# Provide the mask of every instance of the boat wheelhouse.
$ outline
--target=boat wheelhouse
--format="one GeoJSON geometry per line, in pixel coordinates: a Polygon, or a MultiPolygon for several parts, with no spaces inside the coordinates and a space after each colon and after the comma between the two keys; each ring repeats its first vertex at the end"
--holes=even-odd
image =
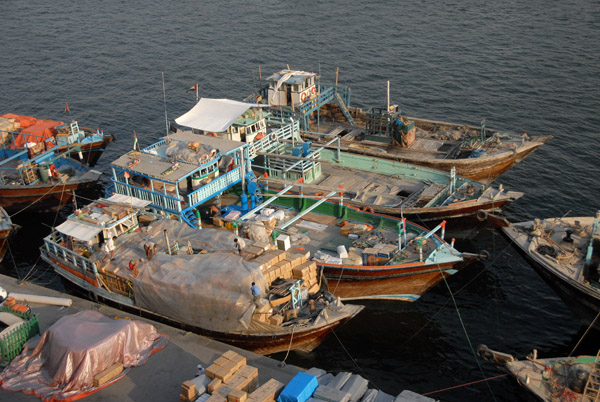
{"type": "Polygon", "coordinates": [[[286,106],[294,109],[313,97],[317,95],[316,74],[297,70],[285,69],[273,74],[267,78],[267,97],[269,106],[279,107],[286,106]]]}
{"type": "Polygon", "coordinates": [[[257,139],[263,138],[267,133],[267,119],[271,114],[264,111],[262,105],[241,102],[225,99],[216,99],[202,98],[191,110],[174,120],[176,123],[182,126],[191,128],[193,133],[216,136],[234,141],[250,143],[257,139]]]}

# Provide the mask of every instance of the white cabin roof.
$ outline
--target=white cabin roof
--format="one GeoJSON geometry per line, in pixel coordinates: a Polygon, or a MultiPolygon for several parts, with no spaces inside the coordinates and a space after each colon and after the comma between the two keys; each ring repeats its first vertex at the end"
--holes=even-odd
{"type": "Polygon", "coordinates": [[[225,99],[218,99],[202,98],[195,106],[186,113],[175,119],[176,123],[182,126],[189,127],[210,132],[224,132],[243,114],[251,107],[261,107],[261,105],[236,101],[225,99]]]}
{"type": "Polygon", "coordinates": [[[56,227],[56,230],[66,235],[71,236],[79,240],[86,242],[90,241],[94,238],[102,231],[101,227],[89,225],[90,224],[80,223],[72,220],[68,220],[56,227]]]}

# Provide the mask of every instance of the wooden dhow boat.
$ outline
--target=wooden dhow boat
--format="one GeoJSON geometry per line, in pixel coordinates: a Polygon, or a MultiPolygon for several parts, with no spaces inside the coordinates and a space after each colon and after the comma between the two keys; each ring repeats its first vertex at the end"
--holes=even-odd
{"type": "Polygon", "coordinates": [[[52,150],[45,151],[35,145],[25,150],[14,149],[10,147],[3,147],[0,151],[0,206],[11,212],[25,208],[38,209],[45,209],[61,205],[71,200],[76,192],[89,188],[97,182],[102,172],[91,169],[82,163],[71,158],[70,153],[78,151],[79,147],[74,147],[69,151],[57,154],[52,150]]]}
{"type": "Polygon", "coordinates": [[[318,285],[316,265],[307,263],[304,254],[291,255],[273,248],[271,243],[252,242],[251,248],[274,261],[290,261],[271,275],[262,271],[263,267],[245,247],[242,253],[237,250],[234,232],[226,229],[205,228],[201,230],[146,210],[150,202],[117,194],[109,198],[96,201],[77,211],[45,238],[41,250],[42,258],[50,264],[59,275],[95,297],[162,317],[181,326],[220,341],[261,354],[269,354],[293,349],[311,352],[329,333],[362,311],[363,306],[345,305],[318,285]],[[306,271],[306,280],[295,278],[291,266],[292,262],[306,271]],[[255,284],[262,290],[264,298],[253,298],[250,287],[255,284]],[[114,252],[106,251],[101,243],[114,242],[114,252]]]}
{"type": "Polygon", "coordinates": [[[303,138],[325,145],[333,139],[339,138],[342,151],[365,155],[375,158],[404,162],[450,172],[454,167],[457,175],[488,184],[552,138],[551,136],[530,136],[526,134],[512,134],[486,129],[484,121],[479,128],[469,125],[405,117],[396,104],[377,108],[372,108],[365,112],[359,108],[350,106],[350,87],[319,83],[316,73],[284,69],[267,77],[267,85],[248,97],[247,101],[263,103],[270,106],[269,111],[272,115],[300,120],[303,138]]]}
{"type": "Polygon", "coordinates": [[[75,146],[79,147],[78,152],[69,152],[69,156],[93,168],[110,142],[114,141],[114,135],[106,134],[99,129],[94,130],[90,128],[79,126],[78,122],[74,120],[69,123],[40,119],[30,116],[18,115],[9,113],[0,116],[0,137],[5,147],[23,150],[33,143],[48,149],[52,148],[57,154],[69,151],[75,146]]]}
{"type": "Polygon", "coordinates": [[[600,330],[600,210],[595,217],[573,217],[551,218],[511,224],[502,228],[503,232],[518,248],[532,265],[538,273],[572,310],[579,316],[586,325],[594,324],[600,330]]]}
{"type": "Polygon", "coordinates": [[[481,344],[477,349],[478,354],[482,359],[496,364],[506,371],[523,387],[539,400],[549,402],[561,401],[584,402],[591,402],[600,400],[600,352],[595,356],[574,356],[542,359],[538,357],[535,349],[524,360],[517,360],[511,355],[492,350],[481,344]]]}
{"type": "Polygon", "coordinates": [[[314,146],[311,141],[292,141],[279,141],[270,152],[258,152],[253,165],[254,170],[261,173],[261,182],[268,183],[269,187],[277,190],[293,183],[296,192],[304,196],[318,198],[329,191],[336,191],[341,201],[347,205],[370,211],[389,215],[402,216],[414,221],[424,223],[431,226],[448,219],[478,218],[484,221],[488,213],[498,213],[523,195],[523,192],[505,191],[502,185],[494,187],[456,175],[454,170],[449,173],[417,166],[314,146]]]}
{"type": "Polygon", "coordinates": [[[481,256],[460,252],[444,240],[446,222],[442,223],[431,231],[407,220],[364,211],[329,199],[338,196],[336,191],[329,192],[318,200],[304,197],[285,197],[293,185],[276,192],[258,194],[260,185],[249,174],[247,178],[248,191],[241,194],[241,203],[222,209],[223,213],[213,218],[217,222],[236,226],[250,238],[260,235],[262,240],[274,239],[278,246],[294,253],[309,253],[312,262],[316,264],[333,294],[343,300],[370,299],[387,299],[413,302],[438,283],[481,256]],[[262,195],[264,201],[259,204],[262,195]]]}

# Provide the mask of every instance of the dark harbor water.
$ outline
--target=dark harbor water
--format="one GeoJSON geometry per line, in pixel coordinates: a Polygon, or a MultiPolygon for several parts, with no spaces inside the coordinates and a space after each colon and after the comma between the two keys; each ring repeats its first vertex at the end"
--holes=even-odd
{"type": "MultiPolygon", "coordinates": [[[[198,82],[202,97],[241,99],[257,87],[259,65],[264,77],[286,66],[321,73],[321,81],[333,81],[339,66],[339,82],[352,87],[352,104],[366,108],[386,103],[386,81],[390,81],[392,99],[407,115],[477,125],[485,117],[487,127],[532,135],[551,135],[555,138],[496,181],[506,188],[527,193],[505,213],[510,220],[527,220],[538,217],[591,215],[599,208],[600,8],[598,1],[445,1],[439,2],[355,1],[303,2],[264,0],[217,2],[179,1],[121,2],[116,0],[64,2],[2,0],[1,5],[0,111],[60,120],[66,103],[83,126],[99,127],[118,138],[103,155],[96,168],[105,172],[103,183],[107,183],[109,163],[131,147],[135,130],[142,146],[148,145],[166,132],[161,75],[164,71],[167,118],[172,120],[193,106],[194,94],[185,90],[198,82]]],[[[474,239],[458,244],[465,250],[489,250],[492,261],[473,265],[440,284],[415,303],[369,302],[365,311],[310,354],[289,353],[286,362],[308,368],[315,365],[330,371],[351,370],[369,379],[375,387],[394,395],[405,389],[427,393],[501,375],[501,371],[473,356],[478,343],[522,357],[537,347],[540,357],[569,355],[586,329],[498,231],[484,230],[474,239]]],[[[50,224],[63,220],[69,209],[57,214],[20,213],[13,220],[24,227],[15,238],[0,271],[54,287],[62,286],[49,267],[39,259],[38,247],[50,224]]],[[[444,401],[524,401],[529,399],[511,379],[504,377],[430,395],[444,401]]],[[[590,332],[574,353],[596,354],[600,345],[599,333],[590,332]]],[[[284,360],[285,353],[273,357],[284,360]]]]}

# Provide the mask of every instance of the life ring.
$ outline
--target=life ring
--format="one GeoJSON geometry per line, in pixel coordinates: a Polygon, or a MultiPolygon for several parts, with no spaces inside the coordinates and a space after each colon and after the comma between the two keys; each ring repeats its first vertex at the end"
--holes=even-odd
{"type": "Polygon", "coordinates": [[[303,103],[305,101],[307,96],[306,93],[307,92],[304,92],[302,93],[300,98],[303,103]]]}
{"type": "Polygon", "coordinates": [[[58,172],[54,164],[49,165],[50,175],[54,178],[58,178],[58,172]]]}
{"type": "Polygon", "coordinates": [[[311,89],[311,92],[313,95],[316,94],[316,88],[314,85],[311,89]]]}
{"type": "Polygon", "coordinates": [[[363,212],[374,213],[373,207],[371,206],[364,206],[362,209],[363,212]]]}
{"type": "Polygon", "coordinates": [[[210,159],[214,157],[216,155],[217,151],[214,149],[212,150],[211,151],[208,157],[210,159]]]}
{"type": "Polygon", "coordinates": [[[476,218],[481,222],[485,221],[487,219],[488,215],[488,214],[486,211],[482,210],[478,210],[476,214],[476,218]]]}
{"type": "Polygon", "coordinates": [[[255,139],[255,141],[258,140],[262,139],[264,136],[265,135],[261,132],[259,132],[255,137],[254,141],[255,139]]]}
{"type": "Polygon", "coordinates": [[[210,132],[207,134],[208,136],[217,137],[217,134],[213,132],[210,132]]]}

